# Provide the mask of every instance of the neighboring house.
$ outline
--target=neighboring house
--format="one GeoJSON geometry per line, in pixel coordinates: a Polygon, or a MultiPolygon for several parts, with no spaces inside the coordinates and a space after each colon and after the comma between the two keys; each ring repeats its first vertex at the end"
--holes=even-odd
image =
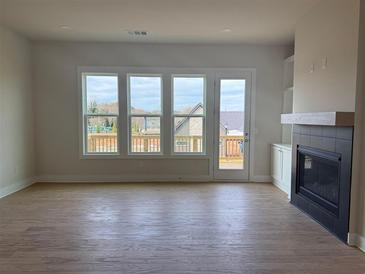
{"type": "MultiPolygon", "coordinates": [[[[220,113],[220,136],[243,136],[244,120],[244,112],[234,111],[225,111],[220,113]]],[[[175,136],[202,136],[203,119],[199,117],[182,117],[175,119],[179,119],[175,126],[175,136]]],[[[159,123],[158,119],[154,119],[143,117],[135,117],[133,123],[136,128],[136,131],[140,131],[143,135],[154,135],[160,133],[159,123]]],[[[194,107],[190,110],[188,116],[196,114],[203,114],[203,107],[201,102],[194,107]]]]}
{"type": "MultiPolygon", "coordinates": [[[[226,111],[220,113],[220,135],[223,136],[229,135],[242,136],[244,127],[244,112],[234,111],[226,111]]],[[[201,136],[203,123],[202,119],[197,117],[186,117],[181,119],[177,124],[175,130],[175,136],[201,136]]],[[[199,103],[190,111],[189,115],[197,114],[201,114],[203,111],[203,106],[199,103]]]]}
{"type": "MultiPolygon", "coordinates": [[[[199,117],[183,117],[185,118],[180,118],[175,127],[175,136],[202,136],[203,129],[203,119],[199,117]]],[[[190,111],[188,115],[201,114],[202,114],[204,110],[202,105],[203,104],[199,103],[190,111]]]]}
{"type": "Polygon", "coordinates": [[[220,112],[220,128],[221,126],[220,132],[221,136],[227,135],[232,136],[243,136],[244,130],[244,112],[236,111],[222,111],[224,112],[220,112]]]}

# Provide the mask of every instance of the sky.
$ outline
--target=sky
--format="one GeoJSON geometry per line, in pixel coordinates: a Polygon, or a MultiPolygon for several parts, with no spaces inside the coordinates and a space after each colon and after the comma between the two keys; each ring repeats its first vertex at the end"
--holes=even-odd
{"type": "MultiPolygon", "coordinates": [[[[130,81],[131,94],[130,98],[132,107],[145,110],[147,113],[161,110],[161,77],[151,77],[131,76],[130,81]]],[[[203,101],[204,87],[204,78],[200,77],[191,78],[183,77],[178,77],[173,80],[174,98],[174,109],[177,113],[185,109],[190,109],[203,101]]],[[[118,81],[117,76],[87,76],[86,80],[87,92],[87,105],[94,100],[98,104],[104,104],[113,103],[118,101],[118,81]]],[[[242,111],[244,103],[244,90],[245,80],[230,80],[226,79],[221,81],[221,111],[242,111]]]]}

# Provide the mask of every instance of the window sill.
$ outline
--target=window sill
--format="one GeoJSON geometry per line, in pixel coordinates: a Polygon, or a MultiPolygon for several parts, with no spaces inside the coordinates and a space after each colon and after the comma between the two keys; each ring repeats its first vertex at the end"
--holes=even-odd
{"type": "Polygon", "coordinates": [[[142,160],[159,159],[169,159],[173,160],[186,159],[205,159],[207,160],[211,158],[208,155],[196,154],[189,155],[185,154],[166,155],[162,155],[154,154],[150,155],[144,154],[140,155],[136,154],[128,155],[110,155],[104,154],[102,155],[82,155],[80,156],[80,160],[131,160],[138,159],[142,160]]]}

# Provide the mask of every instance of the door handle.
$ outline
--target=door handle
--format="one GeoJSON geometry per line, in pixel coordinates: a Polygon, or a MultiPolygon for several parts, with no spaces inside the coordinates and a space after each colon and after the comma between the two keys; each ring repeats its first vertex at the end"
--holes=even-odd
{"type": "Polygon", "coordinates": [[[247,143],[249,142],[249,137],[248,133],[245,133],[244,136],[244,142],[247,143]]]}

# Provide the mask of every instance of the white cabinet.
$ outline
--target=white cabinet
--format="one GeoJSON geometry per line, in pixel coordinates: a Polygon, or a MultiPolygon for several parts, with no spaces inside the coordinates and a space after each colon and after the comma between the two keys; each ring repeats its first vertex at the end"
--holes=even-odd
{"type": "Polygon", "coordinates": [[[275,146],[272,146],[272,153],[271,151],[272,159],[272,178],[277,181],[281,181],[282,179],[282,171],[283,167],[282,166],[282,159],[283,157],[282,152],[279,147],[275,146]]]}
{"type": "Polygon", "coordinates": [[[292,151],[291,149],[291,145],[285,144],[273,144],[271,151],[271,173],[273,184],[279,188],[290,196],[291,184],[291,155],[292,151]]]}

